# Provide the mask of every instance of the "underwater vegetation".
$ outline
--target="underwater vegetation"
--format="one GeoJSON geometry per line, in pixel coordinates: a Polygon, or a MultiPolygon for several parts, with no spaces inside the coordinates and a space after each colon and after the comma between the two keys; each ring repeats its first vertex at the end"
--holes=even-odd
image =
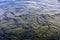
{"type": "Polygon", "coordinates": [[[0,0],[0,40],[60,40],[60,4],[59,0],[0,0]]]}
{"type": "Polygon", "coordinates": [[[26,14],[18,15],[14,15],[11,11],[10,13],[14,16],[12,17],[7,16],[7,13],[6,15],[4,14],[2,19],[0,19],[0,40],[60,40],[60,22],[59,24],[60,20],[59,18],[60,16],[59,14],[50,15],[48,14],[26,14]]]}

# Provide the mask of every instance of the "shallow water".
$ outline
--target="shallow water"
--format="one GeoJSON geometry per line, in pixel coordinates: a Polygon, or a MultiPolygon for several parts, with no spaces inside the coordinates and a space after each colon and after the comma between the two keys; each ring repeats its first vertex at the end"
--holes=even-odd
{"type": "MultiPolygon", "coordinates": [[[[0,0],[0,39],[2,40],[6,39],[4,40],[20,40],[20,38],[23,40],[27,40],[25,39],[30,40],[32,40],[33,37],[33,40],[34,40],[33,36],[34,37],[38,38],[37,37],[42,37],[42,39],[45,39],[41,36],[45,36],[50,40],[51,39],[51,40],[56,39],[58,40],[60,37],[60,28],[59,30],[60,26],[59,27],[60,23],[59,25],[60,21],[59,19],[60,15],[57,13],[60,13],[60,2],[56,0],[0,0]],[[44,14],[57,14],[55,18],[55,15],[43,15],[44,14]],[[46,36],[49,36],[50,34],[49,33],[50,30],[51,36],[49,37],[52,37],[50,39],[46,36]],[[35,15],[28,15],[30,14],[37,14],[35,15]],[[24,15],[25,13],[27,15],[24,15]],[[41,32],[42,35],[40,35],[41,32]],[[42,15],[38,15],[39,14],[40,14],[42,15]],[[21,15],[22,13],[23,15],[21,15]],[[46,30],[45,28],[46,26],[46,30]]],[[[41,40],[39,38],[37,39],[41,40]]]]}
{"type": "Polygon", "coordinates": [[[51,14],[60,13],[60,2],[57,0],[1,0],[0,3],[0,13],[1,11],[0,15],[4,14],[5,12],[10,11],[14,12],[16,14],[34,14],[35,13],[40,14],[44,13],[43,14],[49,13],[47,14],[51,14]],[[2,13],[2,11],[3,11],[3,12],[2,13]]]}

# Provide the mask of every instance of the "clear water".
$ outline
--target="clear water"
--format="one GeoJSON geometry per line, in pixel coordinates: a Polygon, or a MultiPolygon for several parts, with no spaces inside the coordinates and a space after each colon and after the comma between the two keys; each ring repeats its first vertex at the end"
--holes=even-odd
{"type": "MultiPolygon", "coordinates": [[[[5,38],[6,40],[11,40],[12,39],[12,40],[16,40],[16,37],[18,37],[20,39],[20,38],[25,40],[25,38],[33,39],[29,37],[35,36],[37,34],[37,35],[40,37],[39,35],[40,35],[39,32],[36,31],[36,34],[35,33],[34,31],[33,34],[30,31],[28,33],[27,32],[25,33],[23,32],[23,34],[22,35],[18,34],[19,32],[23,30],[24,28],[28,30],[28,29],[40,28],[41,27],[41,25],[45,25],[46,26],[47,23],[47,26],[48,26],[48,30],[52,28],[50,28],[51,26],[49,27],[50,24],[49,24],[49,22],[52,22],[51,24],[53,25],[55,30],[54,31],[56,31],[57,34],[59,34],[59,37],[60,37],[60,30],[59,30],[60,26],[54,26],[57,25],[58,22],[60,23],[60,22],[59,22],[60,21],[59,18],[60,16],[56,16],[57,18],[54,17],[54,16],[48,16],[48,15],[45,16],[44,15],[39,15],[38,16],[37,15],[35,16],[35,15],[21,15],[21,14],[57,14],[60,13],[60,1],[57,0],[0,0],[0,40],[4,40],[5,38]],[[14,35],[14,36],[12,35],[13,32],[14,34],[17,33],[18,35],[17,36],[14,35]],[[23,29],[19,31],[18,29],[21,28],[23,29]],[[15,33],[14,33],[14,30],[17,30],[17,31],[15,31],[15,33]],[[55,25],[52,24],[52,23],[54,23],[55,25]],[[34,25],[32,26],[33,23],[34,25]],[[54,20],[53,18],[55,18],[54,20]],[[40,21],[42,22],[40,23],[40,21]],[[57,28],[56,30],[55,28],[57,28]],[[11,34],[10,32],[12,32],[11,34]],[[49,18],[51,18],[49,19],[49,18]],[[25,25],[25,24],[27,24],[25,25]],[[5,29],[7,29],[5,30],[5,29]],[[15,29],[13,30],[13,29],[15,29]],[[24,36],[26,36],[24,37],[24,36]],[[22,16],[22,17],[21,16],[22,16]],[[58,20],[59,20],[59,21],[58,20]],[[56,23],[56,24],[55,23],[56,23]],[[36,26],[36,27],[35,27],[36,26]],[[59,27],[59,28],[58,28],[59,27]],[[18,33],[17,33],[18,32],[18,33]],[[9,34],[10,33],[10,34],[9,34]],[[38,35],[39,34],[39,35],[38,35]],[[13,36],[13,37],[12,36],[13,36]]],[[[43,32],[43,37],[46,34],[47,31],[46,32],[43,32]]],[[[54,37],[54,39],[58,39],[54,37]]],[[[53,40],[53,37],[51,36],[52,37],[52,40],[53,40]]],[[[58,25],[60,25],[59,23],[58,25]]],[[[24,30],[24,31],[26,31],[24,30]]],[[[56,37],[57,37],[58,35],[56,37]]],[[[44,27],[44,26],[43,26],[44,27]]],[[[32,30],[33,31],[33,30],[32,30]]],[[[27,39],[28,40],[28,39],[27,39]]],[[[40,39],[39,40],[40,40],[40,39]]]]}
{"type": "Polygon", "coordinates": [[[43,14],[41,13],[46,14],[46,13],[51,14],[60,13],[60,2],[57,0],[0,0],[0,13],[1,11],[0,15],[4,14],[4,12],[11,11],[15,13],[13,14],[19,14],[17,15],[22,14],[34,14],[32,13],[43,14]],[[3,12],[2,13],[2,11],[3,11],[3,12]]]}

